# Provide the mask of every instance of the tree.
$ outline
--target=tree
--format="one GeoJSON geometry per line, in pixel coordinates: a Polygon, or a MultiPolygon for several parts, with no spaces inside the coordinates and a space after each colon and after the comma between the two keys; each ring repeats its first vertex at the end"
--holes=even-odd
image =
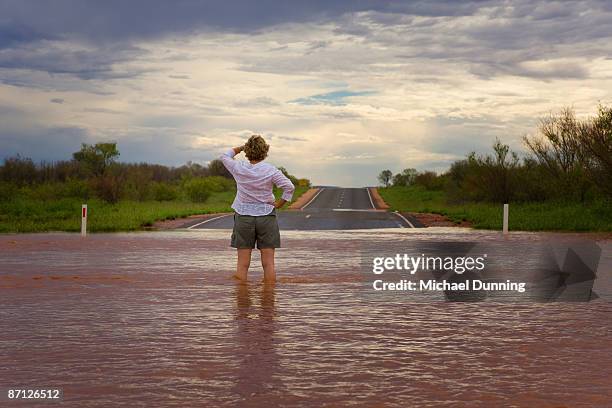
{"type": "Polygon", "coordinates": [[[590,179],[605,193],[612,198],[612,108],[605,107],[600,105],[598,109],[598,116],[591,120],[580,125],[579,137],[581,158],[585,166],[590,179]]]}
{"type": "Polygon", "coordinates": [[[488,156],[481,161],[483,168],[485,185],[490,186],[491,192],[491,200],[507,203],[512,199],[515,191],[515,185],[513,177],[515,171],[519,165],[519,159],[516,153],[510,151],[509,145],[503,144],[497,139],[493,145],[494,155],[488,156]]]}
{"type": "Polygon", "coordinates": [[[423,186],[426,190],[440,190],[444,188],[445,179],[439,176],[436,172],[432,171],[425,171],[423,172],[419,172],[416,176],[414,180],[414,184],[423,186]]]}
{"type": "Polygon", "coordinates": [[[586,193],[591,183],[586,176],[584,159],[584,155],[581,151],[580,130],[585,124],[577,120],[572,109],[566,107],[561,110],[559,114],[552,114],[540,122],[539,135],[530,138],[524,136],[523,141],[532,152],[538,161],[558,182],[560,190],[566,192],[576,192],[581,201],[585,200],[586,193]]]}
{"type": "Polygon", "coordinates": [[[73,158],[85,167],[95,176],[103,176],[107,168],[111,165],[120,154],[117,148],[117,142],[107,142],[105,143],[97,143],[94,145],[83,143],[80,151],[73,153],[73,158]]]}
{"type": "Polygon", "coordinates": [[[19,155],[6,158],[3,166],[0,167],[0,179],[8,182],[12,182],[20,186],[22,185],[35,183],[37,176],[37,170],[35,165],[31,158],[26,158],[19,155]]]}
{"type": "Polygon", "coordinates": [[[579,124],[573,111],[569,108],[563,108],[559,114],[552,114],[548,117],[541,120],[539,127],[539,135],[535,136],[531,138],[527,137],[523,138],[524,142],[536,157],[540,163],[546,166],[553,175],[560,177],[571,173],[577,164],[579,158],[578,149],[578,134],[579,124]]]}
{"type": "Polygon", "coordinates": [[[232,174],[228,171],[223,163],[220,159],[216,159],[211,161],[208,165],[208,171],[209,175],[214,176],[220,176],[228,178],[232,178],[232,174]]]}
{"type": "Polygon", "coordinates": [[[518,155],[510,150],[509,146],[496,140],[493,146],[493,154],[480,155],[475,152],[471,152],[466,159],[454,162],[448,173],[447,191],[456,200],[487,201],[492,202],[507,203],[513,200],[517,195],[517,179],[516,174],[520,166],[518,155]]]}
{"type": "Polygon", "coordinates": [[[391,170],[382,170],[378,177],[378,180],[385,186],[383,187],[388,187],[391,181],[393,175],[391,171],[391,170]]]}
{"type": "Polygon", "coordinates": [[[294,176],[290,174],[289,173],[283,166],[277,168],[291,181],[294,186],[297,186],[298,184],[298,179],[294,176]]]}
{"type": "Polygon", "coordinates": [[[408,168],[399,173],[394,175],[392,181],[394,186],[407,186],[412,185],[417,174],[416,169],[412,168],[408,168]]]}

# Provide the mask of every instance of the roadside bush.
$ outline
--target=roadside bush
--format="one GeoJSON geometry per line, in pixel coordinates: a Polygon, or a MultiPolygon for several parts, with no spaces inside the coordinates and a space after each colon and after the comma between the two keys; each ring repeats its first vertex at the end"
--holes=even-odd
{"type": "Polygon", "coordinates": [[[7,182],[11,182],[21,186],[30,184],[36,181],[37,177],[37,168],[31,158],[27,158],[17,155],[17,156],[5,158],[4,163],[0,168],[0,179],[7,182]]]}
{"type": "Polygon", "coordinates": [[[515,170],[513,175],[515,182],[515,186],[513,194],[513,200],[520,202],[539,202],[551,199],[559,199],[562,191],[555,179],[551,179],[547,171],[533,158],[528,157],[523,160],[522,165],[515,170]]]}
{"type": "Polygon", "coordinates": [[[123,191],[122,196],[131,200],[144,201],[151,198],[151,185],[154,175],[154,166],[141,163],[142,164],[129,164],[123,166],[126,179],[123,191]]]}
{"type": "Polygon", "coordinates": [[[8,182],[0,181],[0,202],[3,201],[9,201],[17,197],[17,196],[19,192],[17,187],[15,184],[8,182]]]}
{"type": "Polygon", "coordinates": [[[157,201],[172,201],[178,199],[178,192],[175,186],[165,183],[159,182],[155,182],[150,185],[151,194],[153,199],[157,201]]]}
{"type": "Polygon", "coordinates": [[[83,180],[74,179],[70,179],[61,185],[61,194],[63,197],[72,198],[88,199],[90,195],[90,187],[87,182],[83,180]]]}
{"type": "Polygon", "coordinates": [[[291,181],[294,186],[298,186],[299,182],[298,178],[288,173],[288,172],[283,166],[277,168],[291,181]]]}
{"type": "Polygon", "coordinates": [[[234,188],[234,181],[230,179],[220,176],[210,176],[202,179],[204,183],[208,185],[210,191],[215,192],[219,192],[228,191],[234,188]]]}
{"type": "Polygon", "coordinates": [[[104,175],[95,177],[96,178],[91,179],[91,185],[97,196],[101,199],[109,203],[113,204],[118,202],[121,195],[122,183],[119,176],[108,174],[104,175]]]}
{"type": "Polygon", "coordinates": [[[188,198],[193,202],[205,202],[211,194],[210,183],[200,178],[195,178],[185,182],[183,187],[188,198]]]}
{"type": "Polygon", "coordinates": [[[145,181],[139,182],[131,178],[127,178],[129,179],[124,183],[122,187],[121,198],[136,201],[145,201],[151,199],[152,195],[151,186],[152,183],[149,181],[145,181]]]}
{"type": "Polygon", "coordinates": [[[442,190],[445,186],[445,178],[432,171],[427,171],[423,172],[419,172],[414,178],[413,184],[419,185],[429,190],[442,190]]]}
{"type": "Polygon", "coordinates": [[[413,184],[415,180],[417,173],[416,169],[412,168],[403,169],[402,172],[394,175],[392,178],[392,184],[395,186],[408,186],[413,184]]]}
{"type": "Polygon", "coordinates": [[[24,187],[22,188],[22,192],[24,196],[30,199],[40,201],[49,201],[58,199],[62,197],[63,187],[61,183],[45,183],[24,187]]]}
{"type": "Polygon", "coordinates": [[[548,171],[548,180],[553,179],[566,198],[574,198],[584,202],[588,192],[592,185],[586,170],[589,159],[596,156],[591,154],[585,155],[584,141],[591,140],[588,136],[581,140],[581,128],[584,135],[588,135],[591,127],[590,122],[581,121],[576,118],[574,112],[571,108],[564,108],[557,114],[552,114],[548,117],[541,120],[537,134],[530,137],[525,136],[523,140],[541,166],[548,171]]]}
{"type": "Polygon", "coordinates": [[[598,116],[588,121],[581,123],[578,138],[581,147],[580,152],[581,158],[589,178],[608,198],[612,198],[612,107],[599,106],[598,111],[598,116]]]}
{"type": "Polygon", "coordinates": [[[505,203],[516,198],[518,185],[517,173],[520,166],[517,154],[510,151],[509,146],[496,141],[493,146],[494,154],[482,156],[472,152],[466,160],[458,161],[452,164],[449,173],[450,184],[448,190],[450,196],[455,200],[482,201],[505,203]]]}
{"type": "Polygon", "coordinates": [[[218,159],[216,159],[209,162],[208,167],[208,172],[210,176],[221,176],[227,178],[232,178],[231,174],[226,168],[222,161],[218,159]]]}

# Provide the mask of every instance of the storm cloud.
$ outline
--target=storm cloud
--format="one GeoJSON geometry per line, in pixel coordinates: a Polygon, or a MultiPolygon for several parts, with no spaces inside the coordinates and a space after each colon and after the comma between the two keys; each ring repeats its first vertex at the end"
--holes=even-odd
{"type": "Polygon", "coordinates": [[[376,169],[413,167],[439,170],[471,150],[486,151],[497,137],[520,151],[520,137],[533,131],[539,117],[565,105],[572,105],[580,116],[593,113],[597,103],[612,103],[612,7],[605,1],[554,2],[544,1],[317,1],[299,2],[261,1],[71,1],[0,0],[0,155],[4,157],[19,153],[37,160],[66,159],[83,142],[117,140],[124,161],[146,161],[178,165],[190,160],[205,162],[215,157],[227,144],[238,144],[253,131],[267,136],[272,144],[270,160],[320,184],[375,184],[376,169]]]}

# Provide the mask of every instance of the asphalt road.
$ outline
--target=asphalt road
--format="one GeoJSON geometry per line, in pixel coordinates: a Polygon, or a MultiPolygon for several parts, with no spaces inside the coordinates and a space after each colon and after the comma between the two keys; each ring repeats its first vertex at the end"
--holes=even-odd
{"type": "MultiPolygon", "coordinates": [[[[386,228],[412,228],[421,226],[415,219],[375,208],[367,188],[352,188],[322,187],[309,203],[304,206],[302,210],[277,212],[280,230],[340,230],[386,228]]],[[[198,229],[206,228],[211,229],[233,229],[233,216],[229,214],[199,222],[194,222],[183,226],[187,228],[198,229]]]]}

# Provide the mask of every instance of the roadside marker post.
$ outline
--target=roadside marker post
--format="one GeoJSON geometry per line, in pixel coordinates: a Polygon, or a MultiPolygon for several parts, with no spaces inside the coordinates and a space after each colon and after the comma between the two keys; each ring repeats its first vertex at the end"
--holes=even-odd
{"type": "Polygon", "coordinates": [[[503,207],[503,235],[507,235],[508,233],[508,228],[509,208],[509,204],[504,204],[503,207]]]}
{"type": "Polygon", "coordinates": [[[82,214],[81,232],[81,236],[85,237],[86,236],[87,228],[87,213],[88,211],[87,204],[83,204],[82,207],[82,214]]]}

